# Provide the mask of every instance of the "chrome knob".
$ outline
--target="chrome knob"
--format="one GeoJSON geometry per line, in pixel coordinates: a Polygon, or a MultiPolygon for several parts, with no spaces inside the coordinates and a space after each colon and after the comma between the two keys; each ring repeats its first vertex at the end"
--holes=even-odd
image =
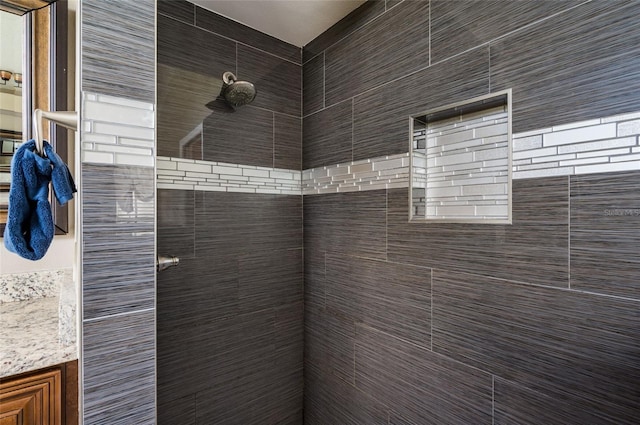
{"type": "Polygon", "coordinates": [[[178,257],[172,256],[158,256],[157,259],[157,271],[159,272],[165,270],[170,267],[179,265],[179,261],[180,261],[178,257]]]}

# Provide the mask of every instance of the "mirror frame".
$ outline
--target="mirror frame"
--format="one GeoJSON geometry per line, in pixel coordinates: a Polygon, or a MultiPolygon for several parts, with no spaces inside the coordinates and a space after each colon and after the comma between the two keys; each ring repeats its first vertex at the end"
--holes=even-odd
{"type": "MultiPolygon", "coordinates": [[[[25,32],[24,48],[23,119],[23,140],[31,139],[33,135],[32,111],[37,108],[50,111],[67,110],[67,96],[68,36],[67,32],[68,6],[66,0],[59,0],[53,3],[39,1],[44,7],[33,10],[26,8],[33,5],[34,1],[13,0],[13,3],[23,3],[22,9],[15,9],[23,14],[31,10],[24,18],[25,32]]],[[[43,136],[53,147],[65,163],[68,158],[68,132],[65,128],[51,123],[43,128],[43,136]]],[[[65,234],[69,232],[68,204],[60,206],[50,192],[50,202],[55,230],[55,234],[65,234]]],[[[0,223],[0,239],[4,231],[5,223],[0,223]]]]}

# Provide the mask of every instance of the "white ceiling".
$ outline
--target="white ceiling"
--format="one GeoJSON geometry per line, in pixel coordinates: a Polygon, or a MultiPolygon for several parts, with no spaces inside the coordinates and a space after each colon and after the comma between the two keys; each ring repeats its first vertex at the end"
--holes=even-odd
{"type": "Polygon", "coordinates": [[[330,27],[366,1],[367,0],[190,0],[195,4],[299,47],[304,46],[330,27]]]}

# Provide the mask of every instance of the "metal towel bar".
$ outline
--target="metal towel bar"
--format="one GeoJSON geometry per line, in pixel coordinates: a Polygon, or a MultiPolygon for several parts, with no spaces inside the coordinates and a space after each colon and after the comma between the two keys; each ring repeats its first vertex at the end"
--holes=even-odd
{"type": "Polygon", "coordinates": [[[44,111],[40,109],[35,109],[33,113],[33,121],[34,139],[36,143],[37,154],[44,155],[42,133],[43,135],[42,127],[42,119],[44,118],[63,126],[64,127],[73,130],[77,130],[78,126],[78,113],[74,111],[44,111]]]}

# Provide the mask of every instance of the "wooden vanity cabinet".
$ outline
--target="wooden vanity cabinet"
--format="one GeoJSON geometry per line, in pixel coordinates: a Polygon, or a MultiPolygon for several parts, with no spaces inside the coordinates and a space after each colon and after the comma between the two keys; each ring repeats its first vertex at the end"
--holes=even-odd
{"type": "Polygon", "coordinates": [[[73,425],[78,423],[77,406],[77,362],[75,361],[50,368],[14,377],[0,379],[0,425],[73,425]],[[75,393],[76,399],[72,398],[75,393]]]}

